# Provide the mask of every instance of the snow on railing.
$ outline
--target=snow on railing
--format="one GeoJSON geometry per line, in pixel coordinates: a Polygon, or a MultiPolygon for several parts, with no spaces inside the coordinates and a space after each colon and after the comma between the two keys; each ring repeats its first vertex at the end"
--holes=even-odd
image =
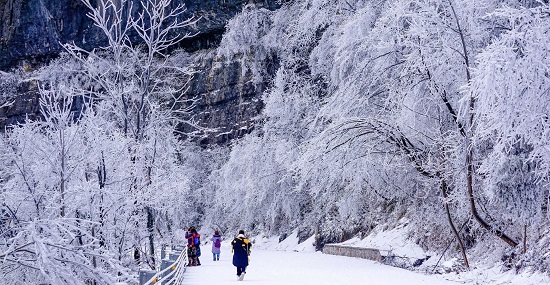
{"type": "Polygon", "coordinates": [[[179,254],[178,258],[174,261],[169,259],[162,260],[161,271],[158,272],[144,283],[140,283],[140,285],[150,285],[154,284],[156,285],[163,284],[161,285],[176,284],[181,284],[183,279],[184,272],[185,272],[188,261],[186,249],[184,248],[179,254]]]}

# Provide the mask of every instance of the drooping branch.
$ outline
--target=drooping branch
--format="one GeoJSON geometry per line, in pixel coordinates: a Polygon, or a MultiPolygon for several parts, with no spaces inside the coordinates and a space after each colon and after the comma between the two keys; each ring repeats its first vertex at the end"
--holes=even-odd
{"type": "Polygon", "coordinates": [[[435,174],[426,169],[423,165],[422,160],[422,155],[423,151],[417,148],[404,133],[397,129],[395,129],[382,122],[365,118],[354,118],[335,126],[330,132],[334,138],[329,141],[336,143],[331,146],[327,146],[328,149],[325,154],[350,143],[353,141],[365,136],[371,136],[377,140],[381,140],[395,148],[395,150],[403,153],[421,175],[430,178],[436,177],[435,174]]]}

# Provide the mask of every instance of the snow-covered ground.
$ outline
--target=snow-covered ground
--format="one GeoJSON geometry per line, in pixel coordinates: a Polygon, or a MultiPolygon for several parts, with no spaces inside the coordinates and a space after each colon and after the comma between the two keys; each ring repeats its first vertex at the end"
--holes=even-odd
{"type": "MultiPolygon", "coordinates": [[[[329,284],[334,285],[341,284],[414,285],[438,284],[443,285],[458,283],[445,280],[442,276],[428,276],[388,266],[382,265],[372,261],[361,259],[327,255],[321,253],[263,250],[253,250],[250,263],[244,282],[250,284],[267,285],[272,284],[276,285],[285,284],[329,284]]],[[[222,252],[221,260],[214,262],[209,255],[202,255],[202,266],[188,268],[184,280],[184,285],[225,284],[233,284],[237,282],[235,267],[231,263],[231,253],[227,246],[222,252]]]]}
{"type": "MultiPolygon", "coordinates": [[[[516,275],[510,272],[501,272],[496,266],[488,269],[476,269],[470,272],[459,274],[454,273],[429,275],[388,266],[372,261],[363,259],[328,255],[313,251],[312,238],[299,244],[297,237],[293,234],[279,244],[277,238],[255,237],[252,252],[251,259],[244,282],[249,284],[268,285],[293,284],[314,285],[325,284],[336,285],[340,284],[413,285],[425,285],[429,284],[440,285],[460,284],[473,285],[550,285],[550,277],[539,274],[526,274],[516,275]]],[[[236,270],[231,263],[232,256],[228,240],[223,243],[220,261],[213,262],[210,253],[210,244],[203,245],[201,258],[202,266],[187,268],[184,285],[223,284],[233,284],[237,283],[236,270]]],[[[422,255],[423,253],[403,239],[398,238],[399,234],[387,232],[371,236],[364,240],[353,239],[345,243],[357,246],[388,246],[393,239],[393,246],[392,251],[404,254],[422,255]],[[402,243],[398,249],[395,242],[402,243]]]]}

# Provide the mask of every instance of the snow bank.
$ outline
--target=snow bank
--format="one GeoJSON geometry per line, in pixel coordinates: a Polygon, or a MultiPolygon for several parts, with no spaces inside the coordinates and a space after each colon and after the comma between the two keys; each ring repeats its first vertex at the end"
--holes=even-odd
{"type": "Polygon", "coordinates": [[[396,227],[390,230],[384,231],[382,226],[379,226],[373,229],[372,233],[362,240],[358,238],[354,238],[340,244],[343,245],[370,248],[375,248],[380,250],[383,256],[387,256],[392,255],[410,258],[421,259],[431,254],[426,253],[422,248],[413,241],[407,239],[409,230],[407,221],[403,221],[396,227]]]}
{"type": "MultiPolygon", "coordinates": [[[[418,270],[429,273],[433,273],[431,269],[438,262],[439,255],[425,251],[413,241],[408,239],[408,223],[403,219],[394,229],[386,230],[382,227],[377,227],[366,238],[362,239],[356,237],[338,244],[349,246],[371,248],[376,248],[380,250],[383,255],[393,255],[412,259],[410,260],[425,258],[426,256],[433,255],[418,270]]],[[[440,274],[444,279],[465,284],[510,285],[546,285],[550,284],[550,276],[543,273],[537,273],[527,272],[516,274],[512,271],[504,271],[500,264],[494,264],[481,268],[482,267],[473,268],[469,272],[440,274]]],[[[313,235],[302,243],[298,243],[298,238],[297,231],[294,231],[285,239],[280,242],[278,237],[267,237],[263,235],[255,236],[252,240],[256,249],[279,251],[314,252],[315,250],[314,243],[315,239],[313,235]]],[[[445,267],[452,267],[459,261],[455,258],[441,260],[439,265],[445,267]]]]}
{"type": "Polygon", "coordinates": [[[299,240],[297,231],[293,231],[287,238],[280,242],[278,237],[267,237],[264,235],[260,235],[251,239],[255,248],[261,249],[281,251],[286,251],[309,252],[315,252],[314,240],[315,241],[314,235],[301,243],[298,242],[299,240]]]}

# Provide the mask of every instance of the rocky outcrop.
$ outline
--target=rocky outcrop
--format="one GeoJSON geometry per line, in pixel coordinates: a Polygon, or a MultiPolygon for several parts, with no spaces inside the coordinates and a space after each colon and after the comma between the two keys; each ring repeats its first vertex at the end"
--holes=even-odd
{"type": "Polygon", "coordinates": [[[98,31],[91,31],[92,24],[85,14],[86,8],[81,2],[72,0],[0,0],[0,14],[1,18],[0,27],[0,69],[6,70],[20,63],[29,64],[37,64],[55,56],[62,50],[61,43],[74,41],[86,48],[90,48],[96,45],[100,45],[102,41],[98,31]]]}
{"type": "MultiPolygon", "coordinates": [[[[189,134],[203,146],[214,144],[224,144],[253,130],[256,123],[255,118],[261,111],[263,104],[260,97],[262,93],[269,85],[278,66],[276,55],[269,55],[254,64],[263,71],[260,77],[242,64],[251,60],[245,55],[238,55],[231,59],[216,58],[215,48],[219,45],[224,32],[226,23],[249,2],[255,2],[256,6],[272,9],[278,8],[275,0],[173,0],[174,4],[183,1],[187,8],[186,17],[193,15],[202,18],[195,27],[197,35],[182,42],[180,47],[191,53],[191,62],[196,68],[187,96],[200,99],[193,113],[195,122],[209,131],[198,131],[188,126],[181,126],[182,131],[189,134]]],[[[88,50],[106,44],[100,32],[85,15],[86,7],[78,0],[0,0],[0,70],[12,70],[9,75],[0,71],[0,93],[3,97],[1,104],[8,103],[12,104],[0,108],[0,127],[23,121],[28,117],[36,117],[38,113],[38,96],[36,86],[29,82],[18,84],[8,77],[47,63],[49,59],[55,58],[62,50],[61,43],[72,42],[88,50]]]]}
{"type": "Polygon", "coordinates": [[[240,54],[229,60],[217,57],[214,50],[196,58],[195,69],[199,72],[194,75],[187,93],[187,98],[198,98],[198,103],[194,112],[194,119],[198,125],[211,130],[199,131],[189,126],[182,126],[181,131],[188,134],[203,146],[207,146],[212,144],[223,145],[252,131],[257,123],[257,118],[264,106],[260,96],[270,85],[279,66],[277,55],[267,55],[260,60],[254,59],[254,55],[248,55],[240,54]],[[250,62],[254,62],[254,67],[250,66],[250,62]]]}
{"type": "MultiPolygon", "coordinates": [[[[7,70],[22,63],[26,65],[42,64],[49,59],[57,56],[62,50],[61,43],[74,42],[79,46],[88,50],[105,44],[105,40],[101,33],[86,15],[87,9],[79,0],[0,0],[0,70],[7,70]]],[[[188,18],[193,16],[201,18],[192,32],[197,32],[196,36],[181,43],[182,47],[189,51],[194,51],[215,46],[218,44],[225,29],[225,24],[247,4],[249,0],[173,0],[173,6],[183,2],[188,8],[182,18],[188,18]]],[[[260,5],[273,10],[278,7],[275,0],[253,0],[260,5]]]]}
{"type": "Polygon", "coordinates": [[[5,126],[23,122],[27,119],[34,119],[38,117],[40,112],[39,107],[38,85],[36,81],[30,81],[20,82],[21,74],[5,73],[0,72],[0,130],[4,130],[5,126]]]}

